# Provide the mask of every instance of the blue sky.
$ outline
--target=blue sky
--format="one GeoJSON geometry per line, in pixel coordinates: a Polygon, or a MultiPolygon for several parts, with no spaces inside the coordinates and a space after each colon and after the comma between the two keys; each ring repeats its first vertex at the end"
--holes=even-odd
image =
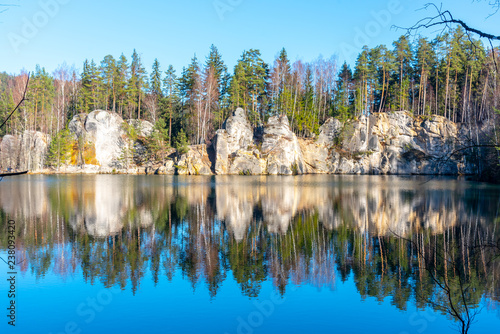
{"type": "MultiPolygon", "coordinates": [[[[0,72],[17,73],[22,69],[33,70],[38,63],[50,72],[64,62],[80,69],[85,58],[94,59],[98,64],[108,53],[118,58],[123,51],[129,60],[134,48],[139,52],[148,72],[154,59],[158,58],[163,69],[172,64],[179,73],[195,54],[201,59],[205,59],[211,44],[215,44],[231,70],[243,51],[252,48],[260,49],[265,62],[271,62],[282,47],[286,47],[290,60],[312,61],[320,55],[324,57],[337,56],[340,62],[346,60],[352,64],[363,44],[373,47],[379,44],[389,45],[404,32],[390,27],[394,26],[408,26],[430,13],[420,10],[428,1],[386,0],[323,0],[303,1],[281,0],[203,0],[163,1],[145,0],[141,1],[47,0],[2,0],[1,3],[17,5],[0,14],[0,72]]],[[[471,25],[493,33],[500,34],[499,13],[487,19],[492,12],[487,0],[447,0],[438,2],[471,25]]],[[[423,31],[431,36],[435,31],[423,31]]]]}

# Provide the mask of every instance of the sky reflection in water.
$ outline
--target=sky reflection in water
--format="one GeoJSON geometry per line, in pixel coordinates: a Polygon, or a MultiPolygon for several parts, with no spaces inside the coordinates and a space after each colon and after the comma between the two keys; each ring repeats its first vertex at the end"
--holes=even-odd
{"type": "MultiPolygon", "coordinates": [[[[435,310],[429,302],[440,297],[439,289],[426,272],[417,253],[395,234],[427,243],[450,242],[469,231],[498,240],[499,187],[446,179],[363,176],[239,177],[99,176],[29,176],[5,180],[0,185],[0,211],[3,230],[6,217],[16,220],[19,270],[18,283],[18,332],[60,333],[80,330],[85,333],[148,331],[155,333],[204,332],[211,333],[324,332],[423,333],[450,332],[456,323],[435,310]]],[[[483,307],[470,332],[477,333],[496,328],[500,323],[500,316],[495,308],[498,294],[498,265],[469,260],[466,269],[468,278],[475,291],[470,297],[471,306],[483,307]]],[[[6,250],[6,238],[2,238],[1,248],[6,250]]]]}

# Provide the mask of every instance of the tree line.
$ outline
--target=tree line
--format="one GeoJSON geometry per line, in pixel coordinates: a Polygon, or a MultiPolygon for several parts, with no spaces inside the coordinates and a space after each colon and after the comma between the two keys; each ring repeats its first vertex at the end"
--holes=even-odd
{"type": "MultiPolygon", "coordinates": [[[[171,64],[164,69],[156,58],[149,73],[145,69],[140,55],[134,50],[130,60],[123,54],[117,59],[108,54],[98,65],[94,60],[85,60],[81,71],[63,63],[51,74],[38,65],[31,77],[27,100],[0,135],[28,130],[44,132],[54,136],[65,128],[74,115],[100,109],[114,111],[126,119],[138,118],[150,121],[163,131],[166,144],[172,146],[178,135],[186,136],[190,144],[210,143],[216,131],[235,108],[241,107],[246,110],[252,127],[262,126],[271,115],[287,114],[292,129],[297,135],[307,137],[314,136],[326,118],[333,116],[344,121],[377,112],[407,110],[416,116],[434,114],[443,116],[453,121],[472,124],[488,120],[499,110],[500,84],[498,69],[500,49],[487,48],[459,27],[430,40],[423,36],[413,41],[406,35],[402,36],[389,48],[383,44],[372,48],[364,47],[357,58],[353,70],[345,61],[340,67],[335,56],[327,59],[320,57],[311,62],[297,61],[291,62],[285,49],[280,50],[272,64],[266,64],[257,48],[244,51],[231,73],[216,46],[211,45],[208,56],[202,61],[195,56],[179,75],[171,64]]],[[[0,116],[5,116],[22,96],[27,73],[17,75],[0,73],[0,116]]]]}

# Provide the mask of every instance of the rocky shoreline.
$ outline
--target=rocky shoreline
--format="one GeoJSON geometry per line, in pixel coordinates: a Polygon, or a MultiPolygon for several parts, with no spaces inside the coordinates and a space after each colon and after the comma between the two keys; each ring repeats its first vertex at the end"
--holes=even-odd
{"type": "Polygon", "coordinates": [[[480,125],[473,129],[468,125],[452,122],[441,116],[416,117],[404,111],[389,113],[376,113],[343,123],[331,117],[321,126],[319,135],[314,138],[298,138],[290,128],[286,115],[271,116],[266,124],[256,129],[252,128],[243,109],[239,108],[227,119],[222,128],[217,131],[211,145],[193,145],[188,147],[187,153],[180,155],[174,149],[170,150],[168,158],[161,162],[144,161],[145,148],[139,139],[131,143],[124,128],[124,123],[134,127],[140,138],[147,138],[154,132],[153,124],[138,119],[125,121],[117,114],[109,111],[97,110],[89,114],[76,115],[69,124],[69,129],[76,142],[85,143],[84,165],[79,166],[74,163],[62,166],[57,170],[44,168],[44,160],[47,153],[49,136],[40,132],[26,131],[19,136],[5,135],[0,144],[0,164],[2,168],[28,169],[35,174],[73,174],[77,173],[96,174],[229,175],[281,175],[326,174],[455,175],[471,175],[477,172],[477,161],[460,150],[460,154],[453,153],[465,146],[472,136],[485,143],[493,128],[492,122],[480,125]],[[126,167],[122,154],[133,146],[134,151],[133,162],[126,167]]]}

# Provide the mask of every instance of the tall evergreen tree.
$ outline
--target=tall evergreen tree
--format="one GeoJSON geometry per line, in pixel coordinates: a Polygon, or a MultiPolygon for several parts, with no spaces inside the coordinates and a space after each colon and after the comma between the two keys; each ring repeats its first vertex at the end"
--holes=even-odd
{"type": "Polygon", "coordinates": [[[254,125],[264,122],[266,118],[267,92],[268,66],[261,58],[260,50],[251,49],[244,52],[235,67],[234,74],[231,84],[231,100],[235,107],[242,107],[248,112],[250,121],[254,125]]]}
{"type": "Polygon", "coordinates": [[[139,119],[141,118],[141,114],[142,104],[144,97],[144,90],[146,87],[146,72],[142,64],[141,58],[138,54],[134,48],[130,69],[129,92],[129,115],[131,119],[134,115],[139,119]]]}
{"type": "Polygon", "coordinates": [[[104,101],[103,105],[107,111],[111,105],[112,112],[116,111],[116,91],[117,67],[116,61],[113,56],[107,54],[101,63],[101,74],[103,81],[103,97],[104,101]]]}
{"type": "Polygon", "coordinates": [[[117,100],[119,113],[123,118],[123,111],[127,108],[128,100],[129,89],[128,85],[130,78],[130,71],[127,59],[122,53],[117,63],[116,72],[116,89],[118,102],[117,100]]]}
{"type": "Polygon", "coordinates": [[[172,65],[170,65],[165,73],[164,83],[165,93],[165,108],[167,116],[169,120],[168,125],[169,146],[173,145],[172,144],[172,126],[174,113],[175,109],[179,102],[179,91],[178,87],[179,83],[176,74],[176,72],[172,65]]]}
{"type": "Polygon", "coordinates": [[[409,91],[410,75],[412,70],[411,66],[412,54],[411,46],[409,42],[408,36],[402,35],[398,40],[393,43],[394,49],[395,58],[398,64],[399,70],[397,74],[397,78],[399,83],[399,100],[398,104],[397,109],[402,110],[406,110],[407,107],[409,107],[408,101],[409,95],[409,91]]]}
{"type": "Polygon", "coordinates": [[[354,92],[353,75],[351,70],[349,66],[345,61],[338,75],[337,84],[335,94],[334,110],[333,115],[338,118],[342,121],[345,121],[351,117],[352,117],[354,110],[353,111],[354,101],[354,92]]]}

